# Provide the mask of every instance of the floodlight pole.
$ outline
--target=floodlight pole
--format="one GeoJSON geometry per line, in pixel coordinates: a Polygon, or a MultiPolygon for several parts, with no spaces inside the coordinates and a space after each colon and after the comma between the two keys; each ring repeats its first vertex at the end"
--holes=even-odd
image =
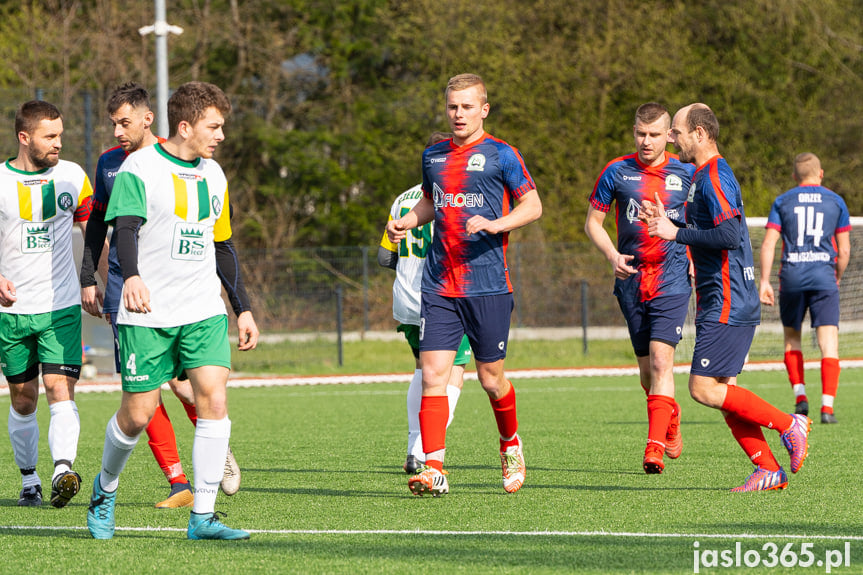
{"type": "Polygon", "coordinates": [[[156,57],[157,92],[157,135],[167,139],[169,131],[167,112],[167,104],[169,88],[168,81],[167,37],[170,32],[179,35],[183,33],[182,27],[168,25],[166,21],[166,9],[165,0],[155,0],[155,21],[153,25],[140,28],[138,33],[143,36],[151,33],[155,33],[156,57]]]}

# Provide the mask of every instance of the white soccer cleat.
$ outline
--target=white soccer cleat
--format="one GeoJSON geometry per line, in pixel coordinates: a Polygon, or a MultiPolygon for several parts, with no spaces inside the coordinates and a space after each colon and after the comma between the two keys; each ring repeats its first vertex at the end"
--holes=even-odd
{"type": "Polygon", "coordinates": [[[224,474],[220,486],[225,495],[231,496],[237,493],[240,487],[241,479],[241,471],[233,455],[231,448],[229,446],[227,453],[224,470],[224,474]]]}
{"type": "Polygon", "coordinates": [[[433,497],[437,497],[443,494],[447,494],[449,490],[447,478],[445,474],[435,468],[428,466],[423,466],[416,475],[410,478],[408,484],[411,491],[414,495],[421,496],[429,492],[433,497]]]}
{"type": "Polygon", "coordinates": [[[514,493],[520,489],[524,483],[526,472],[523,451],[523,445],[521,439],[517,436],[519,444],[511,446],[500,452],[502,469],[503,485],[504,489],[509,493],[514,493]]]}

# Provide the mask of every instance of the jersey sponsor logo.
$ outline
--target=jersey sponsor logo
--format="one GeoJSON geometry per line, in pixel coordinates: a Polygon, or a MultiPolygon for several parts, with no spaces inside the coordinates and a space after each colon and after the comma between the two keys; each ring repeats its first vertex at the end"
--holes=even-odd
{"type": "Polygon", "coordinates": [[[754,266],[748,266],[743,268],[743,272],[744,278],[747,281],[755,281],[754,266]]]}
{"type": "Polygon", "coordinates": [[[53,252],[54,243],[54,226],[53,222],[36,222],[32,223],[26,223],[22,226],[21,245],[22,252],[26,254],[53,252]]]}
{"type": "Polygon", "coordinates": [[[446,193],[435,183],[433,189],[434,204],[436,208],[453,207],[461,208],[464,207],[482,207],[484,204],[484,195],[472,193],[467,194],[461,193],[458,194],[446,193]]]}
{"type": "Polygon", "coordinates": [[[174,227],[172,247],[171,259],[189,261],[202,261],[204,258],[206,245],[205,238],[206,226],[191,222],[177,222],[174,227]]]}
{"type": "Polygon", "coordinates": [[[74,202],[71,194],[67,192],[63,192],[58,196],[57,200],[57,204],[60,209],[65,211],[71,209],[73,206],[74,202]]]}
{"type": "Polygon", "coordinates": [[[21,182],[25,186],[39,186],[46,185],[49,183],[49,179],[40,178],[36,179],[25,180],[21,182]]]}
{"type": "Polygon", "coordinates": [[[185,180],[196,181],[203,181],[204,179],[203,177],[197,174],[190,174],[182,172],[175,174],[178,178],[185,180]]]}
{"type": "Polygon", "coordinates": [[[631,223],[637,222],[640,211],[640,205],[634,198],[630,198],[627,205],[626,214],[627,220],[631,223]]]}
{"type": "Polygon", "coordinates": [[[671,209],[667,209],[665,212],[666,216],[670,219],[675,220],[680,220],[680,214],[678,210],[679,209],[673,208],[671,209]]]}
{"type": "Polygon", "coordinates": [[[791,252],[787,254],[787,261],[790,263],[825,262],[831,262],[831,254],[823,252],[807,251],[805,252],[791,252]]]}
{"type": "Polygon", "coordinates": [[[442,157],[438,158],[429,158],[428,161],[430,164],[441,163],[447,162],[446,161],[446,157],[442,157]]]}
{"type": "Polygon", "coordinates": [[[694,200],[696,189],[696,184],[692,183],[690,187],[689,192],[687,199],[687,202],[693,202],[694,200]]]}
{"type": "Polygon", "coordinates": [[[484,167],[486,162],[486,157],[480,153],[476,153],[471,156],[468,161],[466,169],[468,171],[484,171],[484,167]]]}
{"type": "Polygon", "coordinates": [[[642,176],[638,175],[639,176],[633,176],[623,175],[623,180],[626,181],[640,181],[642,180],[642,176]]]}
{"type": "Polygon", "coordinates": [[[665,186],[667,191],[682,191],[683,187],[683,183],[681,179],[676,175],[672,174],[667,176],[665,180],[665,186]]]}

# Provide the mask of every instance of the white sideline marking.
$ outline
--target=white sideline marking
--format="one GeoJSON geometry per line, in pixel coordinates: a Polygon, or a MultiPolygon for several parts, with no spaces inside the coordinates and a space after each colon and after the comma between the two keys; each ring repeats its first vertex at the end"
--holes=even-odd
{"type": "MultiPolygon", "coordinates": [[[[446,530],[390,530],[384,529],[362,530],[305,530],[301,529],[267,530],[245,529],[250,533],[280,535],[406,535],[459,536],[469,535],[476,536],[529,536],[552,537],[615,537],[624,538],[715,539],[789,539],[863,541],[863,535],[776,534],[755,534],[749,533],[727,534],[685,533],[614,532],[610,531],[520,531],[474,530],[468,531],[446,530]]],[[[0,531],[7,530],[74,531],[86,530],[84,526],[0,526],[0,531]]],[[[131,532],[186,532],[186,528],[148,527],[116,527],[116,531],[131,532]]]]}
{"type": "MultiPolygon", "coordinates": [[[[228,386],[234,388],[247,388],[289,386],[308,386],[342,384],[403,383],[411,380],[412,373],[399,374],[353,375],[318,376],[312,377],[268,377],[258,378],[234,377],[229,380],[228,386]]],[[[571,368],[516,370],[507,371],[507,376],[513,379],[543,379],[573,377],[630,376],[638,375],[638,367],[614,367],[612,368],[571,368]]],[[[115,379],[103,379],[99,380],[80,380],[76,386],[76,393],[98,392],[113,392],[121,390],[120,382],[115,379]]],[[[775,362],[746,363],[743,371],[780,371],[785,369],[784,363],[775,362]]],[[[845,368],[863,368],[863,360],[840,360],[840,367],[845,368]]],[[[805,362],[805,369],[820,370],[820,361],[805,362]]],[[[674,367],[674,373],[688,373],[690,365],[678,365],[674,367]]],[[[0,398],[9,394],[8,385],[0,382],[0,398]]],[[[469,380],[477,380],[476,372],[466,372],[464,379],[469,380]]],[[[163,384],[162,389],[169,390],[168,384],[163,384]]]]}

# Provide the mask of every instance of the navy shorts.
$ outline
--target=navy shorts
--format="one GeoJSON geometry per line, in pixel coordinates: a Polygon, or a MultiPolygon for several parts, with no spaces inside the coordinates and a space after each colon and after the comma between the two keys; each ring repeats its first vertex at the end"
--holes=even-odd
{"type": "Polygon", "coordinates": [[[675,347],[679,342],[682,336],[682,331],[689,305],[690,294],[670,294],[656,297],[647,301],[640,301],[636,298],[623,296],[618,297],[619,306],[626,320],[632,345],[636,356],[643,357],[649,355],[649,345],[651,340],[659,341],[675,347]]]}
{"type": "Polygon", "coordinates": [[[696,375],[720,378],[725,377],[735,377],[741,372],[753,340],[755,331],[757,326],[735,326],[714,322],[696,324],[695,343],[690,373],[696,375]]]}
{"type": "Polygon", "coordinates": [[[111,324],[113,336],[114,348],[115,369],[118,375],[121,371],[119,343],[118,329],[117,318],[118,312],[113,312],[115,313],[111,313],[111,324]]]}
{"type": "Polygon", "coordinates": [[[840,311],[840,298],[838,290],[813,290],[798,292],[785,292],[780,290],[779,299],[780,315],[783,326],[795,329],[797,331],[801,330],[803,319],[807,309],[809,310],[811,327],[828,326],[838,326],[840,311]]]}
{"type": "Polygon", "coordinates": [[[511,318],[514,302],[512,294],[507,294],[458,298],[441,296],[434,294],[422,293],[421,305],[420,351],[458,350],[463,336],[467,335],[475,359],[480,362],[489,363],[505,358],[511,318]]]}

